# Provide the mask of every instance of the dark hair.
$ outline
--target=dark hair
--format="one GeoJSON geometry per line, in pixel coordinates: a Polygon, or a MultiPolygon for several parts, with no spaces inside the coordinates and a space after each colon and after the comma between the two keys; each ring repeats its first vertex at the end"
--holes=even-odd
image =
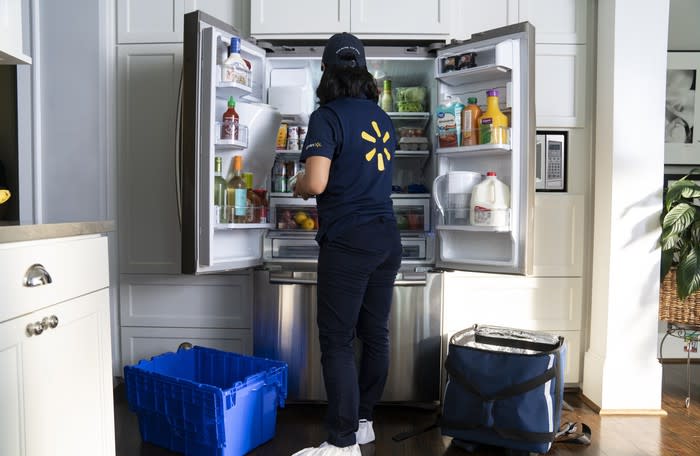
{"type": "Polygon", "coordinates": [[[351,67],[334,65],[326,66],[315,94],[318,95],[320,106],[339,98],[346,97],[365,98],[377,102],[378,100],[378,89],[374,77],[367,71],[366,67],[351,67]]]}

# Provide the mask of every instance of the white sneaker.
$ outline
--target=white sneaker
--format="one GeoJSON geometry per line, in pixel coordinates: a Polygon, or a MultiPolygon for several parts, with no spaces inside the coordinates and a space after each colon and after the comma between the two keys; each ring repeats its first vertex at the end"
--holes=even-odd
{"type": "Polygon", "coordinates": [[[359,422],[358,430],[356,433],[356,440],[358,444],[362,445],[374,442],[375,438],[372,422],[362,418],[359,422]]]}
{"type": "Polygon", "coordinates": [[[328,443],[329,442],[324,442],[318,447],[314,447],[306,448],[295,453],[291,456],[362,456],[358,443],[347,447],[338,447],[328,443]]]}

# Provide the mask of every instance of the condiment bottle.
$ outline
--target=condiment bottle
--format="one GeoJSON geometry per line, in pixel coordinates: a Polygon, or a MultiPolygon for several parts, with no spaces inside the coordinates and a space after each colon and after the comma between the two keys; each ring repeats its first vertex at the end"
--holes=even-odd
{"type": "Polygon", "coordinates": [[[462,111],[462,146],[478,145],[479,141],[479,119],[482,114],[481,108],[477,104],[477,98],[473,97],[469,97],[467,101],[468,103],[462,111]]]}
{"type": "Polygon", "coordinates": [[[239,116],[235,109],[235,102],[234,97],[230,96],[227,103],[228,109],[224,112],[222,117],[221,138],[223,140],[238,140],[239,132],[239,116]]]}
{"type": "Polygon", "coordinates": [[[227,58],[222,65],[222,71],[221,80],[227,82],[232,82],[248,86],[249,84],[249,74],[250,70],[248,65],[240,54],[240,38],[236,37],[232,37],[230,41],[229,54],[227,58]]]}
{"type": "Polygon", "coordinates": [[[392,85],[391,80],[386,79],[383,83],[383,89],[380,100],[380,107],[386,112],[393,112],[393,104],[392,85]]]}
{"type": "Polygon", "coordinates": [[[479,119],[479,144],[503,144],[507,143],[508,118],[500,111],[499,105],[498,90],[493,89],[487,91],[487,110],[483,113],[479,119]]]}

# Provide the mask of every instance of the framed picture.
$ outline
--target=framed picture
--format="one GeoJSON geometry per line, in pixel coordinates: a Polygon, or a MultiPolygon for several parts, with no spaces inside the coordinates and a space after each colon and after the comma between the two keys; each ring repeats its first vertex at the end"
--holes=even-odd
{"type": "Polygon", "coordinates": [[[684,165],[700,165],[700,132],[694,129],[700,117],[700,99],[698,90],[698,78],[700,74],[700,52],[669,52],[666,87],[665,124],[665,164],[684,165]]]}

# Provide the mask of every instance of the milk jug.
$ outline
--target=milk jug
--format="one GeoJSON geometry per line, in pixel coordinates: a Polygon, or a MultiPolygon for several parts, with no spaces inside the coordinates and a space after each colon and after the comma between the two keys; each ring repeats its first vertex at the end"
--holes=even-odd
{"type": "Polygon", "coordinates": [[[495,172],[489,171],[483,181],[473,187],[472,191],[470,209],[470,221],[473,226],[483,226],[500,227],[507,226],[509,222],[510,192],[508,186],[498,179],[495,172]]]}

